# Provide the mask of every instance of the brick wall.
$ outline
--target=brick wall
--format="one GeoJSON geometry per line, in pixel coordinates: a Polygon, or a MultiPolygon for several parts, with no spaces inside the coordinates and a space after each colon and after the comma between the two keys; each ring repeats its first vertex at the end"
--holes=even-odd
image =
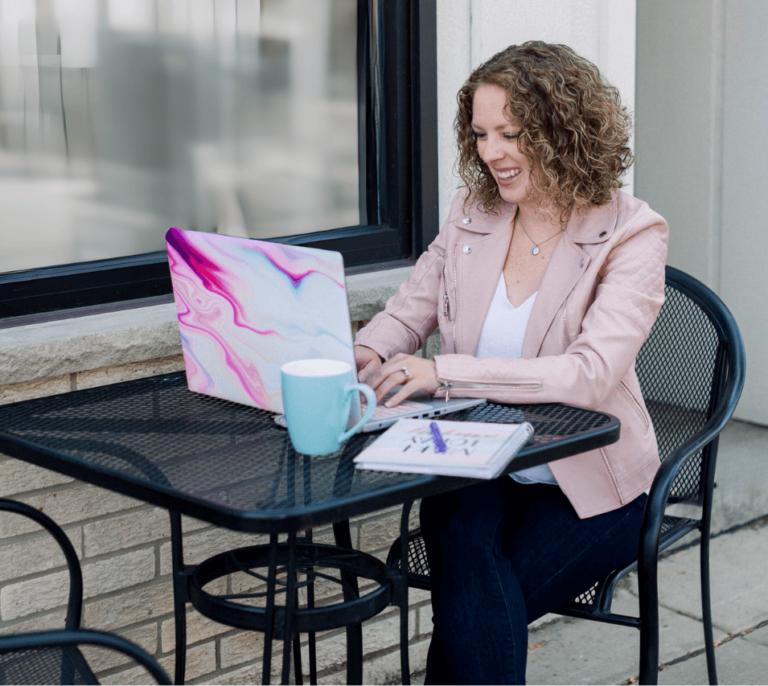
{"type": "MultiPolygon", "coordinates": [[[[174,649],[169,518],[165,511],[0,454],[0,495],[28,503],[50,515],[66,531],[82,563],[85,597],[83,621],[84,627],[113,631],[141,645],[173,675],[174,649]]],[[[50,537],[25,519],[4,513],[0,514],[0,634],[63,627],[68,583],[65,560],[50,537]]],[[[211,622],[188,607],[187,682],[225,684],[258,683],[261,678],[262,635],[236,630],[211,622]]],[[[181,355],[0,386],[0,404],[183,369],[181,355]]],[[[365,683],[399,682],[399,617],[394,607],[363,625],[365,683]]],[[[263,537],[226,531],[190,518],[183,518],[185,561],[193,563],[230,548],[266,542],[263,537]]],[[[399,529],[399,508],[356,519],[351,524],[353,545],[383,560],[399,529]]],[[[409,621],[411,667],[414,674],[424,669],[431,622],[428,594],[412,590],[409,621]]],[[[345,637],[342,629],[318,636],[318,666],[321,683],[345,682],[345,637]]],[[[144,671],[125,663],[120,655],[95,649],[90,652],[103,683],[152,683],[144,671]]],[[[279,675],[282,644],[276,642],[272,670],[279,675]]],[[[328,528],[314,531],[315,540],[331,542],[332,535],[328,528]]],[[[305,645],[303,661],[305,672],[308,659],[305,645]]],[[[219,583],[235,583],[224,578],[219,583]]]]}

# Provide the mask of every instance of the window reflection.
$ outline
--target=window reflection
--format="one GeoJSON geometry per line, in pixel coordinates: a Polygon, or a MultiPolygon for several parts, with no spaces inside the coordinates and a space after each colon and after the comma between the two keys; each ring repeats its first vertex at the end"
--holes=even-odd
{"type": "Polygon", "coordinates": [[[163,236],[169,226],[260,238],[305,233],[359,224],[357,186],[356,3],[347,0],[0,0],[0,272],[164,250],[163,236]]]}

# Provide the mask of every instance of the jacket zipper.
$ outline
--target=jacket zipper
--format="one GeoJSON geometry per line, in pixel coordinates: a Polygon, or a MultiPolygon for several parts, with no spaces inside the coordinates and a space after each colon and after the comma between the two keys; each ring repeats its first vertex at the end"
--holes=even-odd
{"type": "Polygon", "coordinates": [[[446,390],[445,402],[447,403],[449,400],[450,392],[451,386],[452,388],[452,383],[447,381],[442,380],[438,380],[442,387],[444,387],[446,390]]]}
{"type": "Polygon", "coordinates": [[[625,501],[622,495],[616,478],[612,468],[606,454],[604,449],[600,447],[600,451],[610,475],[614,485],[616,491],[622,505],[624,505],[625,501]]]}
{"type": "Polygon", "coordinates": [[[446,391],[446,403],[449,399],[450,391],[453,388],[459,388],[467,390],[483,390],[487,389],[508,390],[539,390],[543,387],[540,383],[522,384],[506,384],[484,383],[477,382],[475,383],[454,382],[438,379],[439,382],[446,391]]]}
{"type": "Polygon", "coordinates": [[[629,400],[632,405],[640,415],[643,420],[645,424],[646,428],[649,428],[649,421],[645,413],[640,405],[634,397],[629,389],[626,385],[624,381],[622,380],[619,385],[619,388],[623,391],[625,395],[629,400]]]}
{"type": "Polygon", "coordinates": [[[443,299],[444,303],[443,309],[443,313],[449,321],[451,321],[450,306],[450,302],[449,297],[447,291],[447,282],[445,272],[445,262],[444,262],[442,270],[443,281],[444,287],[443,299]]]}
{"type": "Polygon", "coordinates": [[[454,314],[452,322],[453,324],[454,355],[457,351],[456,328],[456,319],[458,308],[458,291],[457,256],[457,252],[458,244],[454,244],[453,264],[454,270],[454,314]]]}
{"type": "Polygon", "coordinates": [[[571,344],[570,338],[568,333],[567,312],[568,300],[570,296],[566,297],[566,298],[563,310],[564,331],[567,345],[569,348],[571,344]]]}

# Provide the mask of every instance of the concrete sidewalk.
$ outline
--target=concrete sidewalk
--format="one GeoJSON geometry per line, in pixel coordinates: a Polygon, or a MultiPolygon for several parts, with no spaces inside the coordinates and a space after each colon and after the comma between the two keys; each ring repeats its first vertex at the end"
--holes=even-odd
{"type": "MultiPolygon", "coordinates": [[[[767,684],[768,677],[768,429],[732,420],[721,435],[716,474],[711,550],[711,593],[718,679],[723,684],[767,684]]],[[[531,630],[528,681],[532,684],[621,684],[636,678],[639,672],[639,631],[591,622],[562,618],[531,630]]],[[[659,572],[660,614],[660,684],[708,684],[701,617],[699,547],[691,544],[698,536],[693,536],[661,560],[659,572]]],[[[636,576],[632,575],[617,592],[613,607],[616,612],[637,614],[636,576]]]]}
{"type": "MultiPolygon", "coordinates": [[[[739,422],[731,422],[721,436],[717,473],[711,549],[711,591],[718,680],[724,684],[768,684],[768,429],[739,422]]],[[[549,615],[530,630],[527,682],[531,684],[623,684],[636,682],[639,671],[639,630],[549,615]]],[[[660,561],[660,684],[708,684],[701,618],[699,548],[693,536],[683,541],[660,561]]],[[[638,612],[636,575],[631,575],[617,591],[613,605],[615,612],[634,615],[638,612]]],[[[416,682],[423,683],[423,671],[416,682]]]]}
{"type": "MultiPolygon", "coordinates": [[[[768,684],[768,516],[757,522],[715,537],[711,545],[712,604],[718,678],[721,684],[768,684]]],[[[639,671],[639,631],[567,618],[533,629],[529,636],[528,684],[620,684],[635,681],[639,671]]],[[[660,563],[660,684],[708,684],[701,617],[701,606],[699,588],[698,545],[666,556],[660,563]]],[[[616,612],[637,615],[636,578],[634,574],[616,594],[613,607],[616,612]]]]}

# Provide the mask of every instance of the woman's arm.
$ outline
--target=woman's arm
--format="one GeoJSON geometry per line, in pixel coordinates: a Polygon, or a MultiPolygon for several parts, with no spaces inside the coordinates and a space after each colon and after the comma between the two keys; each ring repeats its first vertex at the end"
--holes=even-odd
{"type": "Polygon", "coordinates": [[[440,277],[444,259],[443,237],[442,232],[419,259],[409,277],[400,287],[396,295],[388,301],[383,311],[374,316],[370,323],[357,333],[355,343],[369,348],[386,360],[398,353],[411,354],[420,348],[437,325],[437,305],[440,277]]]}
{"type": "MultiPolygon", "coordinates": [[[[445,249],[448,231],[444,228],[426,251],[420,257],[406,282],[401,285],[396,295],[388,301],[383,312],[378,313],[356,336],[355,344],[364,346],[376,352],[382,359],[387,360],[400,353],[411,355],[421,347],[437,325],[437,313],[441,275],[445,259],[445,249]]],[[[452,203],[447,225],[456,213],[460,213],[466,194],[465,190],[457,193],[452,203]]]]}
{"type": "Polygon", "coordinates": [[[521,403],[566,402],[592,408],[598,408],[628,371],[646,338],[664,300],[664,270],[666,255],[667,229],[665,224],[653,224],[625,234],[625,239],[613,248],[600,273],[601,279],[595,291],[595,297],[582,322],[581,331],[562,354],[528,359],[478,358],[468,355],[440,355],[435,358],[437,377],[442,384],[437,395],[448,394],[452,397],[481,397],[502,402],[521,403]]]}
{"type": "Polygon", "coordinates": [[[444,236],[442,232],[419,259],[407,281],[401,285],[396,295],[388,301],[384,311],[379,313],[357,335],[354,348],[359,381],[370,385],[376,392],[378,403],[397,384],[403,385],[402,389],[387,402],[387,406],[394,406],[418,390],[434,393],[438,386],[434,362],[411,356],[414,352],[424,345],[427,338],[437,325],[437,296],[444,259],[444,236]],[[403,371],[404,367],[409,370],[407,377],[403,371]]]}

